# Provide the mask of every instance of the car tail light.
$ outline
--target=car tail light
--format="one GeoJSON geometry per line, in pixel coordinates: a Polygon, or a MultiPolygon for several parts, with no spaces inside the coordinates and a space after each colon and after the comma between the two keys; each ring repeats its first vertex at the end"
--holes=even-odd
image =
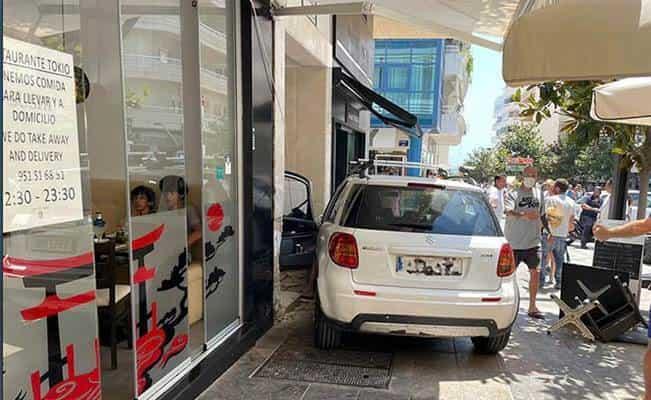
{"type": "Polygon", "coordinates": [[[342,267],[353,269],[357,268],[359,262],[357,244],[353,235],[346,233],[339,233],[341,232],[332,234],[329,243],[329,254],[333,262],[342,267]]]}
{"type": "Polygon", "coordinates": [[[501,248],[498,261],[497,270],[497,275],[500,277],[507,277],[513,274],[516,270],[515,259],[512,247],[508,244],[504,244],[501,248]]]}

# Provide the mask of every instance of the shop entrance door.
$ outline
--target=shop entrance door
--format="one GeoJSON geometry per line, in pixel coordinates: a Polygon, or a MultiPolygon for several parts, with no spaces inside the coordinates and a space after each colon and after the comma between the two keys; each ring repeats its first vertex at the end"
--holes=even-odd
{"type": "Polygon", "coordinates": [[[365,135],[361,132],[353,130],[340,124],[336,124],[334,141],[333,142],[333,189],[337,187],[348,176],[351,166],[349,162],[364,158],[365,154],[365,135]]]}

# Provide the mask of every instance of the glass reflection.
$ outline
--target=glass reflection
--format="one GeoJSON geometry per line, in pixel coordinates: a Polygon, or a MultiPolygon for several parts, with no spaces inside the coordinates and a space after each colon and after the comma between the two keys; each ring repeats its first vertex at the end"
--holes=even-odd
{"type": "MultiPolygon", "coordinates": [[[[21,193],[32,193],[31,209],[16,201],[9,205],[3,202],[3,207],[20,207],[20,211],[14,214],[17,220],[5,221],[3,228],[3,362],[3,398],[27,400],[46,398],[71,399],[97,399],[100,395],[100,344],[97,315],[90,200],[85,111],[89,92],[84,68],[89,59],[80,39],[81,18],[78,1],[33,1],[3,0],[3,33],[6,39],[4,49],[23,54],[61,60],[70,69],[57,76],[43,66],[29,68],[26,61],[3,59],[3,73],[21,77],[5,82],[4,89],[19,93],[20,100],[3,102],[4,126],[3,139],[8,139],[9,132],[29,132],[41,137],[66,137],[65,143],[32,142],[31,146],[60,153],[63,160],[75,160],[63,169],[58,161],[34,160],[29,163],[9,163],[10,158],[3,154],[5,191],[12,188],[21,193]],[[73,218],[66,218],[64,224],[56,215],[29,222],[30,228],[4,229],[21,221],[48,214],[48,208],[54,208],[61,202],[69,202],[71,209],[82,210],[73,218]],[[21,123],[11,118],[12,110],[49,114],[55,122],[48,124],[31,121],[21,123]],[[55,107],[48,103],[27,101],[46,95],[60,99],[55,107]],[[36,79],[48,79],[57,90],[29,85],[36,79]],[[76,200],[82,199],[83,204],[70,202],[68,189],[64,200],[61,195],[66,187],[74,187],[76,200]],[[43,205],[44,187],[53,198],[43,205]]],[[[6,141],[4,150],[21,150],[6,141]]]]}
{"type": "MultiPolygon", "coordinates": [[[[187,217],[184,140],[183,131],[183,87],[180,2],[172,0],[122,0],[121,6],[123,65],[129,186],[137,196],[139,192],[154,193],[156,207],[148,207],[148,213],[131,213],[129,235],[131,242],[131,277],[133,297],[136,361],[136,393],[140,395],[153,388],[188,358],[188,253],[186,236],[198,231],[196,213],[191,219],[187,217]]],[[[133,208],[145,200],[132,197],[133,208]]]]}
{"type": "Polygon", "coordinates": [[[236,94],[234,14],[235,5],[233,1],[218,2],[206,0],[200,0],[198,4],[201,99],[201,129],[204,152],[203,157],[203,211],[205,220],[204,229],[204,251],[206,283],[205,297],[206,309],[206,338],[213,338],[239,318],[239,274],[236,237],[237,221],[237,145],[234,119],[236,94]]]}

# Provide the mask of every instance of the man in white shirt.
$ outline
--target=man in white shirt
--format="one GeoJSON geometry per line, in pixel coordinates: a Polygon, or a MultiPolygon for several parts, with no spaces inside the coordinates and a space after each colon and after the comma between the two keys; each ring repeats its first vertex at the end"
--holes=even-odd
{"type": "Polygon", "coordinates": [[[497,217],[502,225],[505,217],[504,212],[504,194],[506,186],[506,177],[503,175],[498,175],[494,177],[494,185],[489,188],[488,195],[489,201],[491,206],[494,210],[497,217]]]}
{"type": "Polygon", "coordinates": [[[575,217],[575,202],[566,194],[569,184],[566,179],[558,179],[555,183],[552,190],[553,195],[545,200],[545,213],[548,227],[547,238],[556,266],[555,281],[555,288],[560,290],[562,273],[562,269],[566,253],[566,241],[570,231],[574,229],[575,217]]]}
{"type": "Polygon", "coordinates": [[[598,221],[601,221],[609,219],[610,206],[610,202],[612,190],[613,183],[611,178],[606,182],[601,198],[601,205],[599,214],[598,221]]]}

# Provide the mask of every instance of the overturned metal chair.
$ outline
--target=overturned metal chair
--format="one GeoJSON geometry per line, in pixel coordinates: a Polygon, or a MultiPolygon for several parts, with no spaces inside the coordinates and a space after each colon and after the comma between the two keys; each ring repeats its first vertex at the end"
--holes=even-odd
{"type": "Polygon", "coordinates": [[[588,327],[583,321],[582,318],[600,305],[599,301],[595,299],[591,301],[587,299],[585,301],[581,301],[577,295],[574,299],[580,303],[577,307],[573,308],[568,305],[556,295],[552,294],[550,297],[559,307],[564,315],[548,329],[547,333],[550,334],[567,325],[574,325],[580,333],[588,340],[595,341],[595,337],[588,327]]]}

